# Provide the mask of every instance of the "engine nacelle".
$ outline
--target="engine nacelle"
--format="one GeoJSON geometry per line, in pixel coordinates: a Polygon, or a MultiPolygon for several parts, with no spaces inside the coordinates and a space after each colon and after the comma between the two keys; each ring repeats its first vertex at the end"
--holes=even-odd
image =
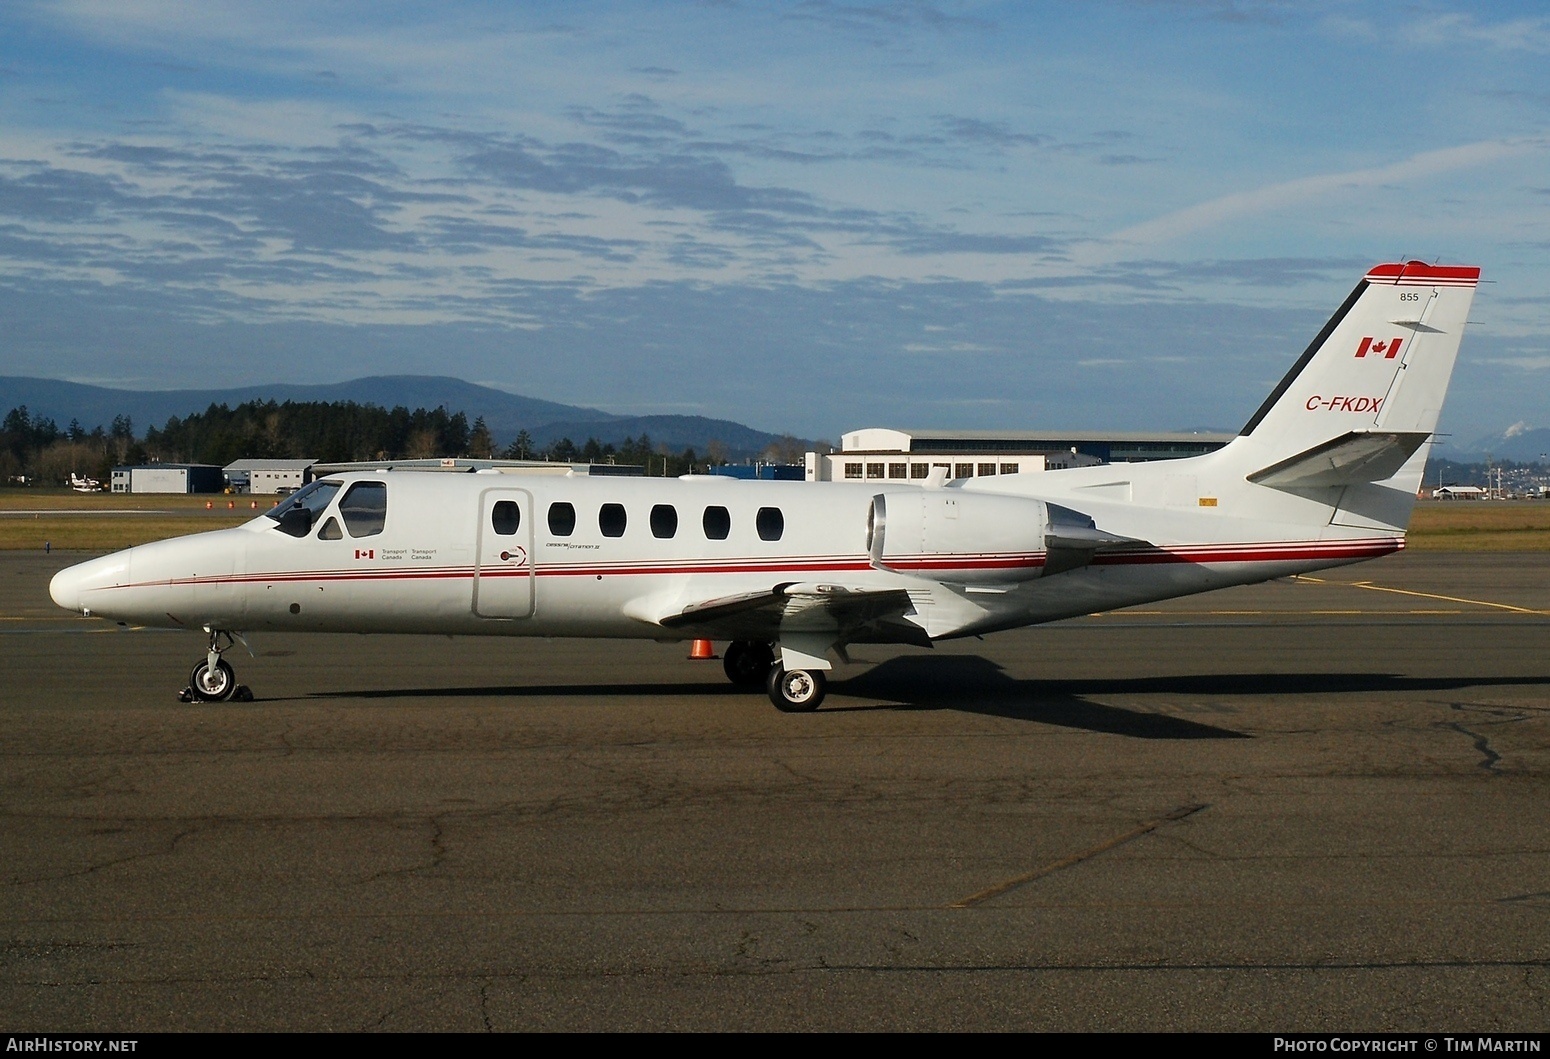
{"type": "Polygon", "coordinates": [[[1063,506],[1029,498],[941,489],[919,489],[875,495],[868,516],[868,548],[873,567],[958,584],[1007,584],[1057,574],[1087,566],[1099,551],[1145,543],[1099,530],[1090,516],[1063,506]]]}
{"type": "Polygon", "coordinates": [[[955,489],[918,489],[877,495],[869,512],[868,539],[872,565],[882,569],[957,583],[1004,583],[1028,580],[1042,575],[1047,505],[1039,500],[994,494],[970,493],[955,489]]]}

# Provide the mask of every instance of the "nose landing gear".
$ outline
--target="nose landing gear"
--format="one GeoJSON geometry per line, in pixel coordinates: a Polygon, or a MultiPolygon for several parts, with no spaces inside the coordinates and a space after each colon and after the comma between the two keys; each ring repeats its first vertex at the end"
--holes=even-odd
{"type": "Polygon", "coordinates": [[[223,630],[207,629],[209,644],[206,658],[195,665],[190,675],[189,684],[178,696],[180,702],[253,701],[251,688],[237,683],[233,668],[220,655],[235,642],[234,634],[223,630]]]}

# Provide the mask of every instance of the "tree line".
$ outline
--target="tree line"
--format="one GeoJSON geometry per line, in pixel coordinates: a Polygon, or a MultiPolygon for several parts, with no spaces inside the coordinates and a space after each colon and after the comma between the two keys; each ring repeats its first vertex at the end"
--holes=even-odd
{"type": "Polygon", "coordinates": [[[153,462],[227,465],[242,458],[311,458],[326,463],[448,457],[524,459],[638,465],[652,475],[677,475],[727,462],[725,447],[713,441],[703,456],[690,448],[674,453],[645,434],[614,445],[591,437],[579,444],[567,437],[540,447],[524,429],[502,448],[480,416],[471,423],[462,411],[392,408],[353,402],[254,401],[236,405],[212,404],[202,413],[170,418],[162,428],[151,427],[138,437],[129,416],[117,416],[107,430],[100,425],[88,432],[75,420],[61,430],[52,419],[31,415],[25,406],[14,407],[0,423],[0,474],[8,485],[32,481],[48,484],[64,483],[72,473],[106,482],[113,467],[153,462]]]}

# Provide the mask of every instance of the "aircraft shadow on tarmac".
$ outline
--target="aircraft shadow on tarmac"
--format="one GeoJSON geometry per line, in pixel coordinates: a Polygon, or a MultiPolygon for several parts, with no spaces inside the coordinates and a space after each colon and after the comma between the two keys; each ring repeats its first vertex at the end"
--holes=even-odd
{"type": "MultiPolygon", "coordinates": [[[[1093,696],[1145,694],[1219,696],[1309,695],[1436,692],[1478,687],[1550,685],[1548,676],[1429,678],[1377,673],[1261,673],[1053,679],[1019,679],[1008,676],[998,663],[978,656],[894,657],[852,677],[833,680],[824,713],[901,710],[951,710],[1147,739],[1230,739],[1253,738],[1236,730],[1159,713],[1124,708],[1093,701],[1093,696]],[[864,699],[871,703],[849,705],[841,699],[864,699]]],[[[656,684],[489,685],[485,686],[348,690],[312,693],[307,699],[330,699],[602,697],[718,697],[738,693],[721,683],[674,683],[656,684]]]]}
{"type": "Polygon", "coordinates": [[[1021,680],[1008,676],[999,664],[979,656],[953,656],[932,658],[900,657],[883,662],[857,677],[831,684],[831,694],[888,700],[885,704],[860,706],[828,705],[831,712],[908,709],[957,711],[1149,739],[1231,739],[1252,738],[1245,733],[1172,716],[1099,703],[1085,697],[1098,689],[1093,685],[1125,682],[1021,680]]]}

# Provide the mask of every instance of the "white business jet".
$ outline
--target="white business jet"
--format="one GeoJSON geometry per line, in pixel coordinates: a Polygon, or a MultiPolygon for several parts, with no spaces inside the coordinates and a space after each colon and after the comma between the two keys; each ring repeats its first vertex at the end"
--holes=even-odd
{"type": "Polygon", "coordinates": [[[1480,270],[1411,263],[1378,265],[1365,276],[1234,441],[1210,454],[1172,461],[1096,466],[924,484],[752,482],[705,476],[666,479],[404,471],[329,475],[240,527],[150,543],[73,566],[53,578],[50,595],[63,608],[124,623],[202,630],[209,646],[190,677],[189,696],[211,701],[250,696],[221,655],[244,632],[264,630],[728,640],[723,665],[734,684],[765,687],[776,707],[793,712],[819,707],[831,661],[853,643],[917,644],[1002,630],[1360,561],[1400,550],[1480,270]]]}

